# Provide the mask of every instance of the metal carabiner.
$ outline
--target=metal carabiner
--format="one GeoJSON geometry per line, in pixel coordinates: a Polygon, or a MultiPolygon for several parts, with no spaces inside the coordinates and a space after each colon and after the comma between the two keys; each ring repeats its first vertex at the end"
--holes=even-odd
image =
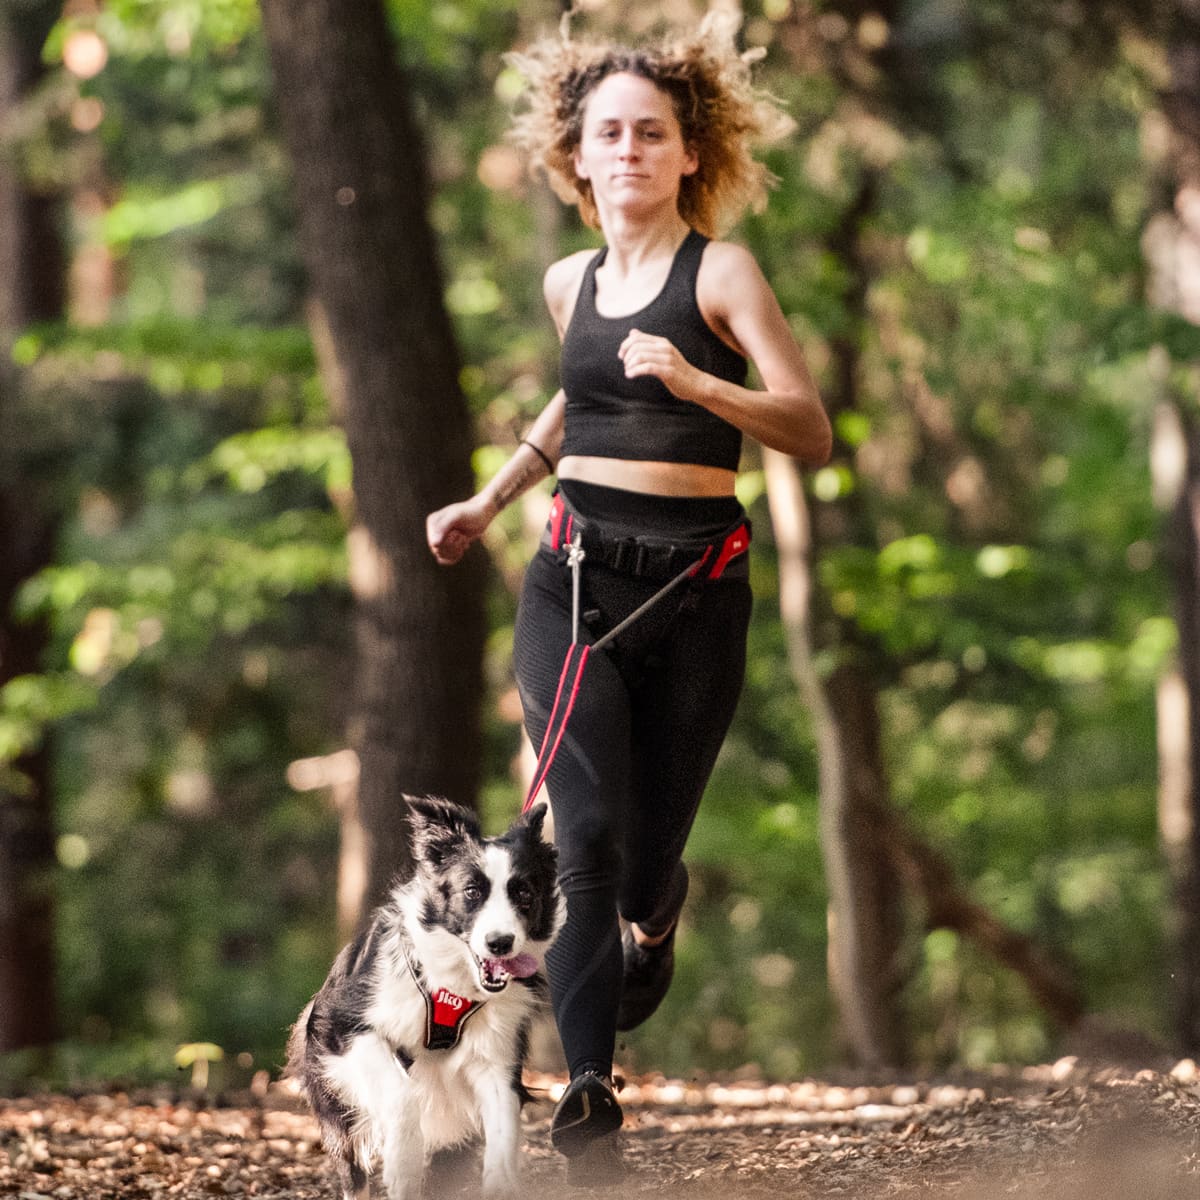
{"type": "Polygon", "coordinates": [[[581,535],[577,532],[574,538],[568,546],[567,555],[567,564],[572,572],[572,645],[578,644],[578,634],[580,607],[580,585],[581,567],[586,555],[581,544],[581,535]]]}

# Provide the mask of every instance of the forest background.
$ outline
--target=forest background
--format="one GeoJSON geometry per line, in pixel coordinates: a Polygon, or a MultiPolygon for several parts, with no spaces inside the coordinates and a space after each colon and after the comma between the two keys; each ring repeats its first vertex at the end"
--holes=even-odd
{"type": "MultiPolygon", "coordinates": [[[[694,879],[676,982],[659,1017],[621,1042],[625,1070],[755,1070],[783,1079],[851,1060],[940,1065],[1034,1062],[1097,1038],[1178,1053],[1199,1051],[1194,712],[1195,581],[1198,208],[1195,3],[754,0],[740,34],[796,128],[765,154],[780,182],[768,208],[732,232],[758,256],[819,378],[839,436],[832,464],[806,477],[749,447],[738,487],[755,520],[754,611],[746,692],[689,847],[694,879]]],[[[258,7],[247,0],[5,0],[1,22],[0,536],[0,1086],[168,1076],[182,1044],[212,1043],[230,1084],[280,1065],[285,1034],[379,879],[362,842],[384,818],[358,800],[359,766],[395,738],[388,776],[413,792],[439,785],[436,767],[406,766],[402,729],[417,726],[444,664],[476,659],[481,720],[447,728],[440,755],[467,767],[451,789],[497,831],[518,808],[526,766],[509,658],[516,592],[548,499],[544,489],[503,515],[471,574],[486,629],[399,612],[411,687],[379,699],[361,619],[380,561],[363,529],[371,504],[426,511],[402,463],[364,470],[318,260],[342,249],[304,239],[305,189],[341,141],[298,146],[295,85],[272,91],[312,2],[258,7]]],[[[398,186],[425,199],[440,270],[417,280],[401,307],[449,314],[458,358],[443,395],[423,398],[385,361],[374,384],[463,464],[446,486],[489,475],[557,385],[555,336],[540,299],[541,271],[556,256],[597,242],[526,170],[503,135],[520,83],[503,55],[559,21],[549,0],[390,0],[325,10],[347,41],[375,7],[412,125],[393,164],[398,186]]],[[[696,7],[584,4],[575,30],[639,35],[696,7]]],[[[361,213],[369,196],[349,184],[329,191],[328,213],[361,213]]],[[[345,143],[372,136],[367,108],[345,112],[345,143]]],[[[402,344],[408,313],[381,303],[372,311],[402,344]]],[[[376,211],[372,219],[416,240],[413,219],[376,211]]],[[[312,74],[314,98],[338,77],[312,74]]]]}

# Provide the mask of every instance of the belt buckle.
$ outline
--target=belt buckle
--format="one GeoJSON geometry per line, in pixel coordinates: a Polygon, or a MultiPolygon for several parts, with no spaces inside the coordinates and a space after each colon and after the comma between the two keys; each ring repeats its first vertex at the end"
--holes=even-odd
{"type": "Polygon", "coordinates": [[[615,570],[621,572],[627,569],[631,557],[636,561],[639,549],[639,545],[636,538],[630,537],[615,538],[611,543],[611,553],[604,557],[609,560],[609,565],[615,570]]]}

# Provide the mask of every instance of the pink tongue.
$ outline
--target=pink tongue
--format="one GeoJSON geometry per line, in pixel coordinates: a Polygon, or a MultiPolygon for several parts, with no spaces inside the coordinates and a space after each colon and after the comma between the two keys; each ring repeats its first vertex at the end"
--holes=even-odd
{"type": "Polygon", "coordinates": [[[500,965],[506,973],[517,978],[526,978],[535,974],[539,968],[538,961],[530,954],[521,954],[516,956],[499,960],[500,965]]]}

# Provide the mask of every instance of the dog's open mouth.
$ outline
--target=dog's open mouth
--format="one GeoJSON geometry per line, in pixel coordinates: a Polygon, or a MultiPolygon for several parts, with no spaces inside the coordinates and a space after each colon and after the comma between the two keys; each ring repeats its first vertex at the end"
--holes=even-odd
{"type": "Polygon", "coordinates": [[[481,985],[489,992],[498,992],[503,990],[512,978],[527,978],[535,974],[539,968],[539,962],[530,954],[520,954],[506,958],[488,958],[479,960],[479,969],[481,985]]]}

